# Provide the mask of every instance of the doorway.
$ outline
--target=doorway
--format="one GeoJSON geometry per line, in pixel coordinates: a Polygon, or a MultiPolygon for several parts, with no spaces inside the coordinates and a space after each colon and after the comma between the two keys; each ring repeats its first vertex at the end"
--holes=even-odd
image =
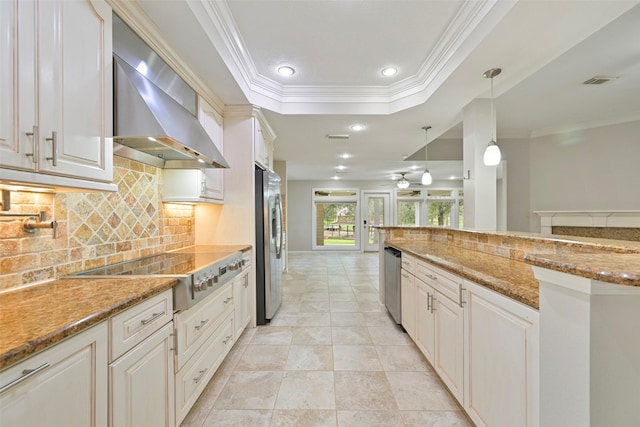
{"type": "Polygon", "coordinates": [[[363,228],[362,250],[366,252],[379,250],[379,232],[373,227],[378,226],[387,226],[391,224],[390,217],[390,193],[374,192],[363,192],[362,214],[363,222],[362,226],[363,228]]]}

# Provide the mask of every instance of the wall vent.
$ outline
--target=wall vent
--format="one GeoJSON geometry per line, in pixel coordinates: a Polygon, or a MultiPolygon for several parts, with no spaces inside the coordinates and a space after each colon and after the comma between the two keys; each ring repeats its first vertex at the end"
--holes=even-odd
{"type": "Polygon", "coordinates": [[[345,140],[350,138],[349,134],[328,134],[326,137],[329,139],[340,139],[345,140]]]}
{"type": "Polygon", "coordinates": [[[618,78],[616,77],[599,76],[595,76],[583,82],[582,83],[582,84],[587,85],[600,85],[616,79],[618,78]]]}

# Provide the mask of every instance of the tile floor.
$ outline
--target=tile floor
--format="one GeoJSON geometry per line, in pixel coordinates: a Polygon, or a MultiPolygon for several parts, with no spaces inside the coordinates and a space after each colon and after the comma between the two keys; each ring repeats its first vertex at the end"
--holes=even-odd
{"type": "Polygon", "coordinates": [[[430,366],[410,339],[393,321],[378,301],[378,254],[342,253],[289,254],[289,272],[284,275],[283,302],[279,312],[269,325],[246,329],[181,426],[304,427],[400,426],[465,427],[471,426],[430,366]]]}

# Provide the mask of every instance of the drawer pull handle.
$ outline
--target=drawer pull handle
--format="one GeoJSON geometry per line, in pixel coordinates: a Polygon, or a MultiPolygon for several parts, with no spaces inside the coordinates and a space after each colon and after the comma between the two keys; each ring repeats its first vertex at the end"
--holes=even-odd
{"type": "Polygon", "coordinates": [[[209,321],[209,319],[208,319],[200,321],[200,324],[195,326],[196,331],[198,331],[204,327],[209,321]]]}
{"type": "Polygon", "coordinates": [[[430,310],[432,314],[435,310],[434,298],[434,294],[430,294],[430,299],[431,301],[430,306],[430,310]]]}
{"type": "Polygon", "coordinates": [[[0,390],[0,394],[10,389],[15,386],[31,377],[36,375],[50,366],[49,363],[44,363],[44,364],[34,369],[26,369],[22,371],[22,376],[1,387],[0,390]]]}
{"type": "Polygon", "coordinates": [[[231,335],[227,335],[229,336],[226,336],[224,340],[222,342],[223,344],[227,344],[231,338],[231,335]]]}
{"type": "Polygon", "coordinates": [[[164,315],[164,312],[160,312],[156,313],[153,313],[151,317],[147,319],[142,319],[141,322],[142,325],[146,325],[152,322],[161,316],[164,315]]]}
{"type": "Polygon", "coordinates": [[[459,284],[459,305],[462,309],[463,307],[463,305],[467,302],[463,300],[463,291],[467,289],[465,288],[464,288],[462,284],[459,284]]]}
{"type": "Polygon", "coordinates": [[[31,157],[33,163],[37,163],[38,162],[39,154],[38,150],[39,142],[39,128],[36,124],[35,126],[34,124],[32,132],[27,132],[26,135],[28,136],[32,136],[33,138],[33,151],[32,153],[28,153],[24,154],[28,157],[31,157]]]}
{"type": "Polygon", "coordinates": [[[427,292],[427,311],[430,312],[431,312],[431,293],[429,292],[427,292]]]}
{"type": "Polygon", "coordinates": [[[199,371],[199,376],[193,379],[194,383],[198,384],[204,376],[205,374],[208,370],[208,368],[206,368],[204,369],[199,371]]]}
{"type": "Polygon", "coordinates": [[[52,144],[52,157],[46,157],[46,160],[51,160],[52,162],[52,166],[57,166],[57,133],[56,131],[52,131],[51,136],[52,134],[51,138],[45,138],[45,140],[51,142],[52,144]]]}
{"type": "Polygon", "coordinates": [[[427,274],[426,275],[427,277],[432,280],[437,280],[438,278],[438,277],[433,275],[427,274]]]}
{"type": "Polygon", "coordinates": [[[225,299],[223,303],[226,304],[230,302],[233,298],[231,297],[229,297],[225,299]]]}

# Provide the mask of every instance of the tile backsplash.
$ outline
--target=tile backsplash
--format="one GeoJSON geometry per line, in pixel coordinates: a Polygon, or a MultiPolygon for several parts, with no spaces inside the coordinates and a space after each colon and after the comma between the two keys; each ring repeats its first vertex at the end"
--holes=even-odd
{"type": "Polygon", "coordinates": [[[52,194],[12,191],[10,212],[18,213],[47,212],[47,220],[57,220],[57,237],[53,240],[53,230],[43,228],[30,234],[22,230],[22,218],[0,217],[0,291],[37,282],[49,280],[72,273],[193,245],[195,241],[194,222],[194,209],[192,205],[172,204],[163,204],[161,200],[162,170],[120,157],[114,157],[114,182],[118,188],[117,192],[81,192],[52,194]]]}

